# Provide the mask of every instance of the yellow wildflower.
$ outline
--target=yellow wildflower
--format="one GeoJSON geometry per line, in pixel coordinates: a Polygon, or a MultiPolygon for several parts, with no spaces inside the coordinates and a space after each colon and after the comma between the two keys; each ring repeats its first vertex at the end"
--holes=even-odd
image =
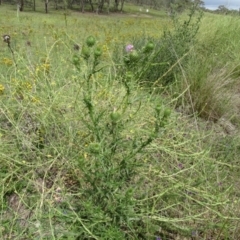
{"type": "Polygon", "coordinates": [[[11,59],[7,58],[3,58],[2,61],[3,64],[9,66],[13,65],[13,61],[11,59]]]}
{"type": "Polygon", "coordinates": [[[35,103],[40,103],[40,100],[38,98],[34,97],[32,97],[31,101],[35,103]]]}
{"type": "Polygon", "coordinates": [[[5,89],[3,85],[1,83],[0,86],[0,94],[4,94],[3,93],[5,89]]]}
{"type": "Polygon", "coordinates": [[[50,64],[47,60],[46,62],[42,64],[42,69],[48,73],[49,73],[50,68],[50,64]]]}
{"type": "Polygon", "coordinates": [[[24,82],[26,83],[22,84],[23,85],[23,89],[24,88],[27,90],[32,90],[32,84],[28,82],[24,82]]]}

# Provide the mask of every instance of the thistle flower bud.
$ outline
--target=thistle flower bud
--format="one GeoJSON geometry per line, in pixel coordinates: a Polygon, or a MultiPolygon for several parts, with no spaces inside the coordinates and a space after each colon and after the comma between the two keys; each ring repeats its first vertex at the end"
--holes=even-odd
{"type": "Polygon", "coordinates": [[[118,112],[112,112],[110,115],[111,120],[113,123],[117,123],[120,119],[121,118],[121,114],[118,112]]]}
{"type": "Polygon", "coordinates": [[[91,47],[95,45],[96,41],[96,40],[93,36],[89,36],[86,40],[86,43],[88,47],[91,47]]]}
{"type": "Polygon", "coordinates": [[[90,56],[90,48],[89,50],[88,46],[83,46],[82,51],[83,52],[81,52],[85,59],[88,59],[90,56]]]}
{"type": "Polygon", "coordinates": [[[79,66],[80,62],[80,59],[78,55],[74,54],[73,57],[72,62],[73,60],[73,63],[75,66],[79,66]]]}
{"type": "Polygon", "coordinates": [[[139,59],[139,55],[137,51],[136,50],[132,50],[134,51],[131,51],[130,55],[129,55],[131,62],[133,61],[137,61],[139,59]]]}
{"type": "Polygon", "coordinates": [[[144,50],[144,53],[148,53],[152,51],[153,50],[155,46],[153,42],[151,41],[149,41],[144,48],[143,52],[144,50]]]}
{"type": "Polygon", "coordinates": [[[95,59],[96,58],[97,58],[101,56],[102,54],[102,49],[99,47],[97,47],[94,52],[95,59]]]}

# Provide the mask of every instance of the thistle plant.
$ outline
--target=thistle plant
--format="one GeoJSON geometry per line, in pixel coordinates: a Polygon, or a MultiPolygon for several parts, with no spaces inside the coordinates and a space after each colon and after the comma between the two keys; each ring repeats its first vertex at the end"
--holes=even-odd
{"type": "MultiPolygon", "coordinates": [[[[125,88],[125,92],[115,104],[113,108],[106,104],[103,105],[95,100],[98,92],[105,89],[97,79],[97,73],[101,72],[103,75],[105,67],[101,67],[102,63],[101,58],[101,49],[96,44],[95,38],[88,37],[79,56],[74,55],[73,62],[80,75],[83,79],[80,84],[77,98],[81,97],[84,107],[79,114],[80,121],[85,127],[89,135],[89,141],[85,150],[86,154],[81,156],[78,160],[77,164],[83,173],[81,180],[82,184],[90,186],[82,192],[83,195],[88,201],[80,206],[79,214],[88,216],[89,226],[94,225],[94,233],[103,238],[108,238],[106,231],[110,225],[132,228],[130,219],[136,217],[134,206],[136,205],[134,194],[134,189],[130,182],[135,180],[138,168],[144,163],[138,159],[144,151],[155,139],[160,137],[168,121],[170,111],[160,104],[153,107],[154,121],[148,128],[145,133],[138,135],[133,135],[130,137],[126,137],[126,132],[131,122],[128,116],[133,113],[135,97],[132,94],[131,88],[127,82],[123,82],[123,88],[125,88]],[[84,66],[88,67],[83,73],[81,69],[84,66]],[[98,215],[98,219],[94,219],[92,215],[98,215]],[[96,212],[92,212],[94,208],[96,212]],[[99,229],[102,229],[100,234],[99,229]]],[[[135,70],[139,59],[134,47],[129,45],[126,49],[127,53],[126,57],[131,61],[125,63],[130,72],[132,66],[135,70]]],[[[152,46],[143,49],[144,61],[151,54],[152,46]]],[[[138,108],[134,114],[140,110],[138,108]]],[[[84,233],[81,237],[85,237],[84,233]]],[[[141,106],[141,101],[138,105],[141,106]]],[[[120,236],[123,233],[119,232],[120,236]]]]}

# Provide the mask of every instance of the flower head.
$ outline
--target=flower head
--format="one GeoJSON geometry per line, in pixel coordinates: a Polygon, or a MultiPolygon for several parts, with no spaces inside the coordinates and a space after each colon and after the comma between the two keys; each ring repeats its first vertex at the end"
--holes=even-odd
{"type": "Polygon", "coordinates": [[[125,48],[126,52],[132,52],[134,50],[134,46],[132,44],[128,44],[125,48]]]}
{"type": "Polygon", "coordinates": [[[78,51],[80,48],[81,47],[77,44],[74,44],[74,48],[73,46],[74,50],[78,51]]]}
{"type": "Polygon", "coordinates": [[[10,43],[10,36],[8,35],[3,35],[3,41],[7,43],[10,43]]]}

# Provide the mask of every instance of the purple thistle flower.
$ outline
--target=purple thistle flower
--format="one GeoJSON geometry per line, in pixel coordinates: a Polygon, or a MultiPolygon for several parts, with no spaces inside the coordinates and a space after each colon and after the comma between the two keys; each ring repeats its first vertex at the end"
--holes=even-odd
{"type": "Polygon", "coordinates": [[[157,240],[162,240],[161,237],[157,236],[156,239],[157,240]]]}
{"type": "Polygon", "coordinates": [[[132,52],[134,50],[134,46],[132,44],[128,44],[125,48],[126,52],[132,52]]]}

